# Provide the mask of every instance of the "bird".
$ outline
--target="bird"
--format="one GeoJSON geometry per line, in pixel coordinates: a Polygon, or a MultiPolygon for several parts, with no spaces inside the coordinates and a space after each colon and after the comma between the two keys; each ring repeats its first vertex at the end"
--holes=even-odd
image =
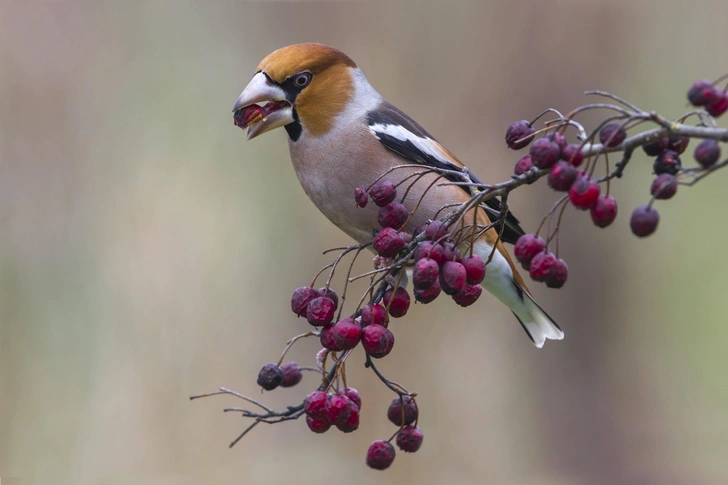
{"type": "MultiPolygon", "coordinates": [[[[233,109],[235,124],[247,130],[247,140],[281,127],[287,132],[290,157],[298,180],[310,200],[335,225],[359,243],[370,241],[379,228],[376,207],[359,208],[352,200],[356,187],[369,185],[391,168],[406,165],[415,166],[391,171],[385,178],[395,183],[422,167],[446,169],[453,181],[461,173],[478,185],[480,179],[415,121],[382,97],[372,86],[354,61],[338,49],[319,43],[304,43],[286,46],[274,51],[261,61],[252,78],[235,102],[233,109]]],[[[499,225],[489,229],[474,242],[473,252],[487,261],[493,251],[482,286],[512,311],[533,343],[541,349],[546,339],[561,340],[564,334],[558,325],[534,300],[503,242],[514,244],[523,231],[515,217],[509,213],[499,241],[498,237],[499,225]]],[[[476,188],[470,186],[434,184],[428,191],[424,190],[438,176],[431,172],[413,186],[403,203],[410,212],[422,200],[406,229],[419,227],[437,216],[443,206],[466,202],[476,188]]],[[[487,210],[476,211],[479,225],[490,224],[490,216],[500,213],[501,201],[492,197],[487,202],[487,210]]]]}

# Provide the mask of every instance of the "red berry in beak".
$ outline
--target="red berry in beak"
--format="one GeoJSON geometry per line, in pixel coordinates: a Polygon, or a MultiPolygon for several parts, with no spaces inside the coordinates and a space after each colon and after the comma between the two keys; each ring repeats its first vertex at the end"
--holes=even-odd
{"type": "Polygon", "coordinates": [[[512,123],[508,128],[505,137],[508,147],[515,150],[520,149],[528,145],[533,140],[533,136],[535,129],[531,126],[529,122],[525,120],[512,123]]]}
{"type": "Polygon", "coordinates": [[[383,227],[389,227],[397,229],[400,229],[406,221],[409,215],[405,206],[398,202],[393,202],[380,208],[378,215],[378,223],[383,227]]]}
{"type": "Polygon", "coordinates": [[[300,382],[302,378],[302,374],[301,370],[299,366],[296,362],[292,361],[284,364],[280,367],[283,377],[280,385],[285,388],[294,386],[300,382]]]}
{"type": "Polygon", "coordinates": [[[362,330],[362,346],[367,354],[374,358],[382,358],[389,354],[393,348],[394,342],[395,341],[393,333],[385,327],[378,325],[369,325],[362,330]]]}
{"type": "Polygon", "coordinates": [[[586,175],[583,175],[578,177],[569,189],[569,199],[576,208],[583,210],[591,209],[597,202],[600,192],[600,188],[597,182],[586,175]]]}
{"type": "Polygon", "coordinates": [[[335,323],[333,330],[333,336],[336,346],[343,350],[349,350],[355,348],[359,342],[361,335],[361,327],[352,318],[347,318],[335,323]]]}
{"type": "Polygon", "coordinates": [[[653,165],[653,170],[656,175],[667,173],[674,175],[678,173],[681,168],[681,162],[677,153],[672,150],[666,150],[658,156],[653,165]]]}
{"type": "Polygon", "coordinates": [[[529,170],[534,167],[531,156],[530,155],[526,155],[519,160],[515,166],[514,171],[514,175],[521,175],[529,170]]]}
{"type": "Polygon", "coordinates": [[[689,102],[695,106],[705,106],[716,100],[720,96],[720,92],[716,89],[710,81],[704,79],[695,82],[689,90],[687,95],[689,102]]]}
{"type": "Polygon", "coordinates": [[[530,262],[536,255],[544,251],[545,247],[545,243],[543,239],[533,234],[526,234],[518,238],[514,248],[514,254],[517,260],[522,263],[524,269],[529,269],[530,262]]]}
{"type": "Polygon", "coordinates": [[[295,290],[291,299],[291,308],[294,313],[299,316],[306,316],[307,307],[310,301],[319,296],[318,292],[314,288],[308,287],[300,287],[295,290]]]}
{"type": "Polygon", "coordinates": [[[567,279],[568,275],[568,267],[563,259],[558,258],[555,263],[552,267],[550,272],[547,276],[545,280],[546,286],[552,288],[559,288],[563,287],[567,279]]]}
{"type": "Polygon", "coordinates": [[[424,289],[419,289],[415,288],[413,291],[416,301],[426,304],[433,301],[440,295],[441,291],[441,287],[438,279],[428,288],[424,289]]]}
{"type": "Polygon", "coordinates": [[[561,154],[561,158],[569,163],[575,167],[580,166],[583,161],[584,157],[579,144],[569,144],[563,149],[561,154]]]}
{"type": "Polygon", "coordinates": [[[465,267],[460,263],[453,261],[446,261],[442,266],[439,280],[442,290],[449,295],[454,295],[462,291],[466,283],[467,273],[465,267]]]}
{"type": "Polygon", "coordinates": [[[643,205],[636,208],[633,212],[630,221],[630,226],[633,233],[639,237],[645,237],[651,235],[656,229],[659,222],[659,214],[656,209],[647,205],[643,205]]]}
{"type": "Polygon", "coordinates": [[[384,180],[380,180],[373,185],[369,191],[369,195],[377,206],[382,207],[390,203],[395,199],[397,194],[396,190],[391,182],[384,180]]]}
{"type": "Polygon", "coordinates": [[[540,138],[534,142],[529,152],[533,165],[542,169],[549,168],[557,162],[560,156],[560,149],[558,145],[547,138],[540,138]]]}
{"type": "Polygon", "coordinates": [[[397,445],[402,451],[412,453],[419,450],[423,441],[423,434],[420,428],[410,425],[405,427],[397,434],[396,441],[397,445]]]}
{"type": "Polygon", "coordinates": [[[306,315],[309,323],[314,326],[321,326],[328,325],[333,320],[335,309],[334,303],[331,299],[324,297],[317,297],[309,302],[306,315]]]}
{"type": "Polygon", "coordinates": [[[439,273],[439,265],[433,259],[425,258],[417,261],[414,266],[413,271],[413,286],[417,289],[425,289],[429,287],[438,279],[439,273]]]}
{"type": "Polygon", "coordinates": [[[677,190],[678,186],[677,180],[675,176],[668,174],[661,174],[652,182],[651,189],[651,194],[657,199],[668,199],[674,196],[677,190]]]}
{"type": "Polygon", "coordinates": [[[562,161],[558,161],[551,169],[547,179],[549,186],[554,190],[563,192],[568,191],[571,186],[578,176],[578,172],[576,168],[568,162],[562,161]]]}
{"type": "Polygon", "coordinates": [[[394,257],[404,248],[405,244],[404,240],[400,234],[394,229],[390,227],[384,227],[375,237],[373,243],[374,250],[381,256],[390,258],[394,257]]]}
{"type": "Polygon", "coordinates": [[[411,397],[406,395],[401,397],[396,397],[391,403],[388,409],[387,415],[389,420],[396,426],[405,426],[411,424],[417,420],[418,416],[418,407],[411,397]]]}
{"type": "Polygon", "coordinates": [[[599,134],[600,142],[606,146],[611,147],[615,147],[621,144],[627,136],[626,130],[619,123],[609,123],[602,128],[599,134]]]}
{"type": "Polygon", "coordinates": [[[597,203],[590,210],[592,220],[595,225],[601,228],[604,228],[612,224],[612,222],[616,219],[617,213],[617,206],[616,201],[613,197],[600,195],[597,200],[597,203]]]}
{"type": "Polygon", "coordinates": [[[460,261],[466,270],[466,279],[467,283],[473,285],[480,284],[484,279],[486,271],[486,263],[481,257],[474,253],[472,256],[466,256],[460,261]]]}
{"type": "Polygon", "coordinates": [[[268,363],[259,372],[257,380],[257,384],[267,391],[273,390],[281,384],[283,377],[283,373],[280,367],[272,363],[268,363]]]}
{"type": "Polygon", "coordinates": [[[462,307],[466,307],[472,305],[479,298],[482,293],[482,289],[481,285],[477,284],[474,285],[466,284],[462,291],[452,296],[455,303],[462,307]]]}
{"type": "Polygon", "coordinates": [[[530,276],[534,281],[543,282],[547,280],[551,273],[553,268],[556,263],[557,259],[553,253],[544,251],[544,252],[538,254],[530,261],[530,276]]]}
{"type": "Polygon", "coordinates": [[[410,305],[410,299],[409,295],[405,289],[400,286],[394,293],[391,287],[385,293],[383,299],[384,306],[389,309],[389,313],[392,317],[397,318],[403,317],[407,312],[410,305]]]}
{"type": "Polygon", "coordinates": [[[364,186],[360,186],[355,189],[355,199],[356,205],[360,208],[365,208],[368,202],[369,198],[367,194],[364,186]]]}
{"type": "Polygon", "coordinates": [[[694,155],[695,158],[698,163],[705,168],[710,167],[720,159],[721,151],[719,144],[714,140],[707,139],[699,143],[695,150],[694,155]]]}
{"type": "Polygon", "coordinates": [[[362,328],[371,325],[381,325],[387,328],[389,320],[385,307],[379,304],[375,304],[371,305],[367,305],[362,311],[361,318],[362,328]]]}
{"type": "Polygon", "coordinates": [[[385,470],[393,463],[395,456],[395,449],[389,442],[382,440],[377,440],[372,443],[367,451],[366,462],[369,467],[378,470],[385,470]]]}

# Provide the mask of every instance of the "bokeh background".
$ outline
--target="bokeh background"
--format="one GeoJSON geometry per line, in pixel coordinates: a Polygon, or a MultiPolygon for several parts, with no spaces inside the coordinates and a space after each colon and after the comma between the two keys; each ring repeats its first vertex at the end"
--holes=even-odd
{"type": "MultiPolygon", "coordinates": [[[[393,323],[398,345],[380,366],[390,377],[419,392],[425,441],[420,453],[399,457],[386,473],[371,471],[363,464],[367,445],[394,432],[384,413],[392,396],[353,355],[347,377],[364,395],[362,426],[355,434],[312,435],[301,421],[257,429],[231,450],[226,446],[246,425],[239,416],[221,413],[223,407],[241,404],[229,396],[190,402],[187,396],[225,386],[259,397],[255,379],[261,364],[276,360],[287,338],[308,328],[289,313],[289,295],[329,260],[320,250],[350,243],[307,200],[292,171],[283,129],[246,144],[244,133],[233,126],[230,109],[260,59],[279,46],[312,40],[337,46],[356,60],[379,92],[423,124],[485,180],[505,181],[519,155],[506,149],[502,137],[509,122],[532,116],[549,106],[567,110],[585,102],[584,89],[610,90],[672,118],[686,110],[685,90],[696,79],[726,73],[727,2],[606,1],[372,2],[34,2],[3,0],[0,21],[0,477],[17,484],[335,484],[641,484],[728,483],[728,425],[726,257],[726,175],[721,173],[659,205],[663,217],[656,235],[639,241],[628,232],[628,212],[647,200],[651,165],[641,152],[613,188],[622,210],[613,228],[597,230],[585,213],[567,212],[561,250],[570,265],[570,280],[560,292],[533,284],[538,300],[563,326],[567,339],[536,351],[508,311],[488,294],[474,307],[457,311],[445,300],[413,308],[407,318],[393,323]]],[[[519,191],[508,202],[531,231],[556,196],[542,184],[519,191]]],[[[278,407],[297,402],[317,384],[310,374],[299,387],[265,394],[259,398],[278,407]]],[[[307,340],[291,356],[310,365],[317,345],[307,340]]]]}

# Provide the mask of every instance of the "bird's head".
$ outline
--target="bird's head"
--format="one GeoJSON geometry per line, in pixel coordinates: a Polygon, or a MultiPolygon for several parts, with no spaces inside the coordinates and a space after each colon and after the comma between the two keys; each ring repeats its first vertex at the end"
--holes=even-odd
{"type": "Polygon", "coordinates": [[[250,139],[284,125],[291,138],[296,140],[303,130],[313,136],[319,136],[329,131],[333,125],[334,119],[346,106],[353,94],[353,82],[351,70],[357,66],[347,55],[331,47],[320,44],[309,43],[288,46],[275,51],[261,61],[254,76],[237,100],[233,108],[235,125],[248,129],[247,138],[250,139]]]}

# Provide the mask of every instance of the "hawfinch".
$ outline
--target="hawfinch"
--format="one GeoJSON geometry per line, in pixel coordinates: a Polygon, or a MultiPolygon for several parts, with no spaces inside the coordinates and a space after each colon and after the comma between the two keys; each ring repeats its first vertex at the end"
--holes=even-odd
{"type": "MultiPolygon", "coordinates": [[[[369,185],[390,168],[405,164],[415,164],[466,173],[474,183],[481,183],[454,155],[440,144],[421,126],[382,97],[369,83],[354,61],[342,52],[325,45],[309,43],[288,46],[275,51],[261,61],[252,79],[234,104],[235,123],[248,128],[247,140],[282,126],[287,133],[291,159],[298,179],[309,198],[329,220],[358,242],[370,241],[378,229],[377,207],[358,208],[353,199],[355,188],[369,185]],[[252,112],[248,120],[240,118],[252,112]]],[[[555,322],[535,303],[515,265],[502,243],[498,241],[493,258],[488,266],[482,286],[510,308],[535,345],[540,348],[547,339],[561,340],[564,334],[555,322]]],[[[436,183],[427,193],[406,229],[412,230],[435,218],[441,207],[468,201],[472,188],[436,183]]],[[[484,232],[475,243],[473,251],[487,261],[498,235],[497,227],[484,232]]],[[[403,203],[411,213],[436,175],[432,173],[413,186],[403,203]]],[[[516,218],[509,214],[501,241],[513,244],[523,232],[516,218]]],[[[386,177],[395,184],[417,168],[395,170],[386,177]]],[[[486,202],[491,215],[499,213],[501,202],[493,197],[486,202]]],[[[485,210],[476,211],[479,225],[491,223],[485,210]]]]}

